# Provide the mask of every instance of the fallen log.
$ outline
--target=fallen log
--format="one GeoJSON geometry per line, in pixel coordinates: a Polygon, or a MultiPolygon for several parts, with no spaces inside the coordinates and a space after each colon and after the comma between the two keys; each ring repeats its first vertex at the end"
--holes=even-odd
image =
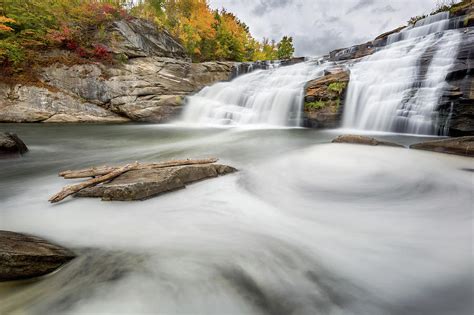
{"type": "Polygon", "coordinates": [[[99,177],[93,178],[84,182],[67,186],[63,188],[60,192],[51,197],[49,200],[52,204],[60,201],[73,194],[85,188],[96,185],[100,183],[108,181],[128,171],[135,169],[139,166],[139,162],[134,162],[136,163],[124,165],[123,167],[117,168],[105,175],[99,177]]]}
{"type": "MultiPolygon", "coordinates": [[[[59,175],[66,179],[74,179],[91,177],[102,176],[114,171],[120,167],[102,166],[103,167],[96,167],[79,170],[69,170],[60,172],[59,175]]],[[[209,164],[217,162],[219,160],[216,158],[209,158],[205,159],[195,159],[175,160],[163,162],[153,163],[142,163],[138,165],[135,169],[162,168],[168,167],[189,165],[202,164],[209,164]]]]}

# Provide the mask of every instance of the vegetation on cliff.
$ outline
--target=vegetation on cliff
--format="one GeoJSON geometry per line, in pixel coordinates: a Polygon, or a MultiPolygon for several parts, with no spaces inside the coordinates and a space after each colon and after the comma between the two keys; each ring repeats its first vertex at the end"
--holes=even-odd
{"type": "Polygon", "coordinates": [[[294,51],[291,37],[284,37],[280,43],[266,39],[260,42],[253,38],[247,26],[231,13],[224,10],[212,10],[206,0],[42,0],[3,0],[0,5],[0,69],[2,73],[20,72],[25,68],[30,67],[33,62],[40,63],[47,50],[58,48],[70,51],[67,58],[75,63],[81,60],[120,61],[120,56],[113,56],[105,43],[109,35],[106,30],[107,25],[116,20],[142,18],[154,22],[158,28],[166,30],[180,40],[193,61],[223,60],[242,61],[267,60],[290,58],[294,51]]]}

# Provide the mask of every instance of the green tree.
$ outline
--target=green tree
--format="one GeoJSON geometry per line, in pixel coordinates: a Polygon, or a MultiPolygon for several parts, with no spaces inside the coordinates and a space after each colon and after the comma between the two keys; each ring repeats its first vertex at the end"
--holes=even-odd
{"type": "Polygon", "coordinates": [[[284,36],[277,46],[277,55],[278,59],[289,59],[293,57],[294,51],[293,42],[293,38],[291,37],[284,36]]]}

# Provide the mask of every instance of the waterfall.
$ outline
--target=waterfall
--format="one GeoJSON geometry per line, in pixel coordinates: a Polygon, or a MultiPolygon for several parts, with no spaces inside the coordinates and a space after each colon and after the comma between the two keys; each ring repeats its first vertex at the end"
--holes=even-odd
{"type": "Polygon", "coordinates": [[[447,85],[445,79],[455,59],[462,36],[459,30],[449,30],[449,13],[443,12],[418,21],[414,26],[410,27],[399,33],[390,35],[387,41],[388,45],[372,55],[353,65],[351,69],[351,76],[346,99],[343,126],[349,128],[398,132],[420,134],[435,134],[442,131],[438,130],[437,121],[437,105],[442,94],[447,85]]]}
{"type": "Polygon", "coordinates": [[[205,88],[195,95],[188,98],[183,117],[185,123],[212,125],[261,125],[284,126],[300,126],[304,89],[304,85],[311,79],[322,75],[325,65],[319,65],[320,61],[308,61],[294,65],[278,67],[278,63],[273,63],[269,70],[255,70],[250,73],[242,75],[229,82],[222,82],[205,88]]]}

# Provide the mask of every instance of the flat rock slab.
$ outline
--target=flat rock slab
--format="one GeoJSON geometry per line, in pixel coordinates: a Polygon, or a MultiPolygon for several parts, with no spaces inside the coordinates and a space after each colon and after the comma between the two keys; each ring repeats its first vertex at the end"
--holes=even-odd
{"type": "Polygon", "coordinates": [[[23,154],[28,151],[27,147],[24,143],[16,134],[10,133],[0,133],[0,155],[12,155],[23,154]]]}
{"type": "Polygon", "coordinates": [[[474,157],[474,136],[464,136],[466,137],[452,138],[434,141],[430,141],[416,144],[410,146],[411,149],[415,149],[424,150],[443,153],[453,154],[465,156],[474,157]]]}
{"type": "Polygon", "coordinates": [[[38,237],[7,231],[0,231],[0,281],[7,281],[25,279],[41,276],[50,273],[71,260],[75,257],[74,253],[62,247],[58,246],[38,237]]]}
{"type": "Polygon", "coordinates": [[[337,139],[332,140],[332,143],[338,143],[359,144],[375,146],[379,146],[377,145],[383,146],[404,147],[404,146],[396,143],[381,141],[371,137],[362,136],[358,135],[342,135],[335,138],[337,139]]]}
{"type": "Polygon", "coordinates": [[[109,201],[113,200],[122,201],[143,200],[160,194],[178,189],[185,188],[186,184],[235,172],[238,171],[234,168],[226,165],[216,164],[204,164],[200,165],[192,165],[162,168],[156,169],[142,169],[129,171],[119,176],[108,183],[84,189],[73,195],[76,197],[99,197],[103,200],[109,201]]]}

